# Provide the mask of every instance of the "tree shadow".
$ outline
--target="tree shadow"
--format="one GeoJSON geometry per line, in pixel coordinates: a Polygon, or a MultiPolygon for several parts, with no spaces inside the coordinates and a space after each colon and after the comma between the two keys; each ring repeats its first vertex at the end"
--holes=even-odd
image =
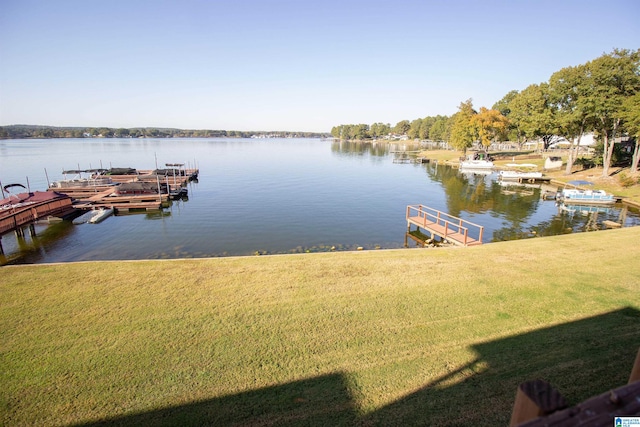
{"type": "Polygon", "coordinates": [[[571,405],[626,383],[640,343],[640,310],[628,307],[611,312],[518,335],[477,344],[471,347],[478,354],[475,360],[425,385],[420,389],[372,413],[359,415],[356,401],[351,392],[346,374],[340,372],[189,404],[83,424],[82,426],[198,426],[205,425],[298,426],[379,425],[383,426],[418,425],[456,426],[463,425],[485,426],[508,425],[517,388],[524,381],[542,379],[551,383],[571,405]]]}

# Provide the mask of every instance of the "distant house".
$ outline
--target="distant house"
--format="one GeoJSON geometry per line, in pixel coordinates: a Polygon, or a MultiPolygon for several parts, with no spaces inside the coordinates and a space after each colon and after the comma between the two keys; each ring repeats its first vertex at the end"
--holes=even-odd
{"type": "MultiPolygon", "coordinates": [[[[573,143],[562,137],[557,136],[552,139],[551,145],[550,143],[549,148],[553,149],[558,148],[565,148],[574,144],[575,139],[573,143]]],[[[582,135],[579,142],[579,147],[592,147],[596,145],[596,141],[594,133],[588,133],[582,135]]]]}

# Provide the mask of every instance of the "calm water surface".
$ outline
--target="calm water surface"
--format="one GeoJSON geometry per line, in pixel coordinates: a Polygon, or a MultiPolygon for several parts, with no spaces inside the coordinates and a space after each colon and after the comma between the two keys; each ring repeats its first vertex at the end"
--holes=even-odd
{"type": "Polygon", "coordinates": [[[189,184],[189,200],[175,202],[164,211],[113,216],[99,224],[74,225],[69,222],[37,226],[37,237],[18,241],[12,233],[2,238],[7,263],[35,263],[89,260],[146,259],[221,256],[327,251],[332,247],[340,250],[404,247],[406,230],[405,211],[407,204],[425,204],[484,226],[486,242],[583,231],[600,227],[603,220],[622,220],[628,226],[640,224],[639,211],[620,207],[601,209],[599,213],[565,212],[549,201],[541,201],[539,188],[501,187],[494,175],[463,174],[453,168],[432,164],[395,164],[393,151],[417,149],[409,145],[345,143],[315,139],[56,139],[52,140],[0,140],[0,180],[3,185],[14,183],[29,184],[32,191],[47,189],[47,174],[50,181],[64,178],[61,170],[118,167],[150,169],[169,163],[195,164],[200,170],[200,181],[189,184]]]}

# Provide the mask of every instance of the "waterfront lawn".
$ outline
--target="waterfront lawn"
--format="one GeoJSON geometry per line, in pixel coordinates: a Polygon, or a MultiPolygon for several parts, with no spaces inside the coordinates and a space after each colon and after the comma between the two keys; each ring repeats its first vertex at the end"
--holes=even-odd
{"type": "Polygon", "coordinates": [[[539,378],[552,382],[571,404],[626,383],[640,340],[640,227],[626,229],[494,243],[472,248],[398,250],[169,261],[103,262],[3,267],[0,288],[0,364],[1,368],[0,425],[89,425],[103,419],[114,425],[507,425],[518,383],[539,378]]]}

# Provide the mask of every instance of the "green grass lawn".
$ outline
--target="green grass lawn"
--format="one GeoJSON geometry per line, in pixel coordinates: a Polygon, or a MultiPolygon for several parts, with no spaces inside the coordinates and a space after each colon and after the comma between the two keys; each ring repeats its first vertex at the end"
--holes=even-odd
{"type": "Polygon", "coordinates": [[[0,365],[1,369],[0,424],[10,426],[37,425],[91,425],[99,421],[112,425],[507,425],[518,383],[539,378],[553,383],[571,404],[626,383],[640,343],[640,227],[632,228],[488,244],[472,248],[395,250],[167,261],[101,262],[3,267],[0,288],[0,365]]]}

